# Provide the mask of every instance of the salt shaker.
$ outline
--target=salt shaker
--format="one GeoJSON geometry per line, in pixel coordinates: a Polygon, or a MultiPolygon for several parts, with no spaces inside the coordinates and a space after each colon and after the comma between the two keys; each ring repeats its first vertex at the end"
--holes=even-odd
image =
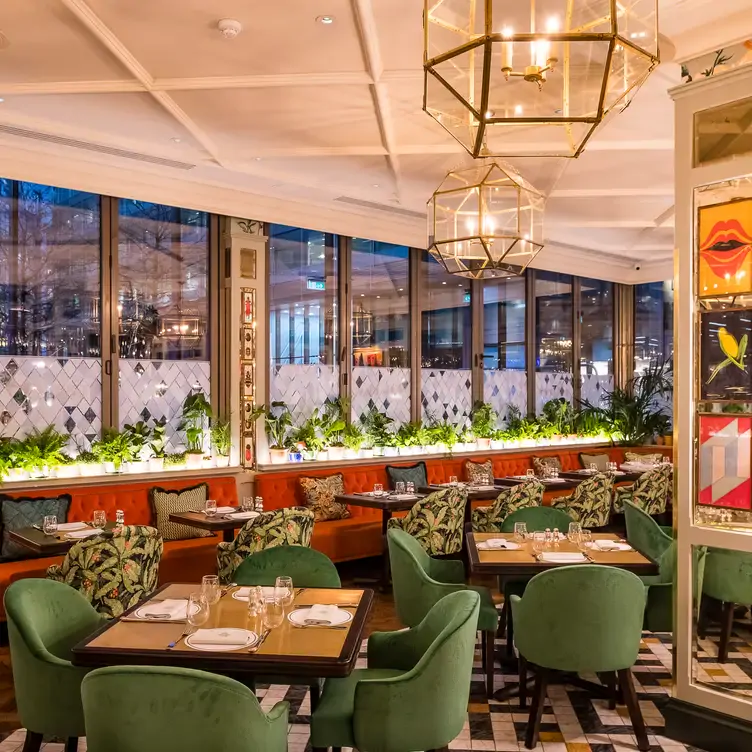
{"type": "Polygon", "coordinates": [[[256,511],[260,513],[264,511],[263,500],[264,499],[260,496],[256,496],[254,501],[255,511],[256,511]]]}
{"type": "Polygon", "coordinates": [[[546,528],[544,541],[545,541],[545,547],[547,550],[551,548],[552,542],[552,533],[550,528],[546,528]]]}
{"type": "Polygon", "coordinates": [[[125,522],[124,517],[124,511],[119,509],[120,510],[116,510],[116,526],[120,527],[124,526],[125,522]]]}
{"type": "Polygon", "coordinates": [[[558,528],[554,528],[553,535],[553,545],[555,549],[559,548],[560,537],[559,530],[558,528]]]}

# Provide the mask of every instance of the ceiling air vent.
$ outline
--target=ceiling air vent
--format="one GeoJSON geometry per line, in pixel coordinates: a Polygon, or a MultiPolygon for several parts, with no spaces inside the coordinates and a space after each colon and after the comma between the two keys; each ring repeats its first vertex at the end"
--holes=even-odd
{"type": "Polygon", "coordinates": [[[336,201],[366,208],[413,218],[417,218],[422,220],[426,220],[426,214],[424,213],[391,206],[344,196],[340,196],[335,199],[336,201]]]}
{"type": "Polygon", "coordinates": [[[33,140],[40,141],[121,158],[182,170],[190,170],[195,168],[194,164],[187,163],[140,153],[73,139],[14,126],[0,124],[0,133],[33,140]]]}

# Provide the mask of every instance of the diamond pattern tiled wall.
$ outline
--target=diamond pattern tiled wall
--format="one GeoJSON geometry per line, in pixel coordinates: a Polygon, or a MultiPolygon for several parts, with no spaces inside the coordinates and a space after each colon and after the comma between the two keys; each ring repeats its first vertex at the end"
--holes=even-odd
{"type": "Polygon", "coordinates": [[[573,377],[571,373],[567,372],[546,372],[536,372],[536,414],[540,414],[545,403],[551,399],[564,398],[571,403],[573,400],[573,377]]]}
{"type": "Polygon", "coordinates": [[[314,409],[323,405],[327,398],[335,399],[339,393],[339,369],[333,366],[311,365],[274,365],[271,370],[269,389],[271,401],[281,401],[286,403],[291,412],[294,424],[298,425],[310,416],[314,409]]]}
{"type": "Polygon", "coordinates": [[[102,386],[101,379],[101,361],[96,358],[73,358],[63,359],[42,357],[0,356],[0,435],[8,437],[17,436],[22,438],[34,428],[42,429],[51,423],[60,431],[70,435],[69,449],[73,450],[77,446],[88,449],[90,443],[101,431],[102,386]]]}
{"type": "Polygon", "coordinates": [[[421,375],[421,395],[423,420],[434,419],[440,421],[447,420],[458,426],[464,426],[468,420],[472,407],[471,384],[471,370],[430,369],[424,368],[421,375]]]}
{"type": "Polygon", "coordinates": [[[612,391],[614,384],[614,375],[600,375],[594,374],[592,375],[586,375],[582,376],[581,391],[581,400],[587,401],[596,406],[601,405],[602,397],[604,391],[612,391]]]}
{"type": "Polygon", "coordinates": [[[125,424],[145,420],[167,418],[168,451],[177,451],[184,448],[184,436],[177,430],[181,420],[182,403],[189,392],[201,390],[210,400],[210,363],[206,361],[180,361],[121,359],[119,377],[119,417],[121,429],[125,424]]]}
{"type": "Polygon", "coordinates": [[[410,369],[371,367],[354,367],[352,373],[352,419],[362,419],[374,406],[382,413],[390,417],[399,425],[410,421],[410,383],[411,373],[410,369]]]}
{"type": "Polygon", "coordinates": [[[527,375],[526,371],[512,370],[484,370],[484,400],[492,405],[500,418],[504,418],[510,404],[516,405],[524,416],[527,411],[527,375]]]}

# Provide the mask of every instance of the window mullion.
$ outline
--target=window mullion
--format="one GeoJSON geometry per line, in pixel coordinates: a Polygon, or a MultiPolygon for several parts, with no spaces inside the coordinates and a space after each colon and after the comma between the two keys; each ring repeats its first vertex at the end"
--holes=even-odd
{"type": "MultiPolygon", "coordinates": [[[[339,289],[338,294],[339,316],[339,346],[334,358],[339,360],[339,397],[348,404],[352,395],[352,336],[351,323],[352,301],[351,258],[351,242],[349,237],[342,236],[339,240],[339,289]]],[[[351,410],[348,409],[346,419],[349,424],[351,418],[351,410]]]]}
{"type": "Polygon", "coordinates": [[[422,416],[422,317],[420,292],[422,268],[420,249],[411,248],[409,254],[409,306],[410,314],[411,388],[410,392],[411,418],[413,422],[421,420],[422,416]]]}
{"type": "Polygon", "coordinates": [[[119,285],[118,280],[118,198],[101,196],[102,220],[101,230],[102,244],[101,273],[101,303],[102,307],[101,324],[102,394],[102,428],[119,428],[119,348],[119,318],[117,306],[119,285]]]}

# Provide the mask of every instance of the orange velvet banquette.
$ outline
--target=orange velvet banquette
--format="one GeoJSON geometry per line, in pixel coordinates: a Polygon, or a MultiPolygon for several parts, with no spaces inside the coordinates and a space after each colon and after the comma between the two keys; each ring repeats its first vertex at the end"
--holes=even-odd
{"type": "MultiPolygon", "coordinates": [[[[168,490],[178,490],[207,482],[209,498],[217,499],[218,505],[238,505],[236,478],[230,477],[214,477],[204,480],[193,478],[188,480],[155,482],[153,481],[94,486],[72,486],[68,488],[47,489],[37,492],[31,491],[3,493],[9,497],[33,497],[51,496],[58,492],[72,496],[68,514],[68,521],[90,521],[95,510],[100,509],[106,512],[108,519],[114,520],[117,509],[124,510],[126,524],[153,525],[149,492],[155,485],[168,490]]],[[[197,582],[204,574],[216,572],[216,546],[222,537],[213,536],[165,542],[163,555],[160,565],[160,583],[175,582],[197,582]]],[[[16,580],[29,577],[45,577],[47,566],[61,562],[62,556],[33,558],[0,564],[0,620],[6,619],[1,599],[7,587],[16,580]]]]}
{"type": "MultiPolygon", "coordinates": [[[[255,494],[263,497],[265,509],[272,509],[304,503],[299,482],[300,476],[319,477],[341,473],[346,494],[371,490],[376,482],[388,488],[388,481],[385,466],[390,465],[410,465],[424,458],[396,458],[380,458],[372,463],[337,467],[318,468],[302,463],[282,467],[278,470],[259,473],[255,478],[255,494]]],[[[532,457],[558,456],[565,471],[582,468],[579,453],[598,454],[608,453],[612,461],[622,462],[624,458],[624,447],[593,447],[534,449],[485,455],[478,454],[468,457],[441,457],[425,459],[429,484],[447,482],[451,476],[465,478],[465,462],[469,459],[474,462],[492,460],[495,477],[523,474],[532,466],[532,457]]],[[[346,519],[315,523],[311,545],[335,561],[344,561],[380,555],[383,547],[381,510],[350,505],[350,517],[346,519]]],[[[639,447],[635,452],[671,454],[672,449],[666,447],[639,447]]],[[[570,492],[547,492],[544,502],[558,495],[570,492]]],[[[487,502],[474,502],[473,506],[489,505],[487,502]]]]}

